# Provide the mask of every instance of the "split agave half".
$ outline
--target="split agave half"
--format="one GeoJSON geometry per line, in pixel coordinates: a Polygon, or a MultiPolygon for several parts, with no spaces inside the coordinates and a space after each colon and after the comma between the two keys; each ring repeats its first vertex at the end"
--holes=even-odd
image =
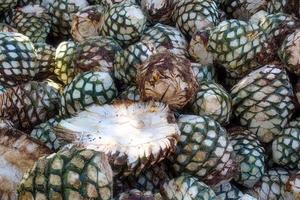
{"type": "Polygon", "coordinates": [[[114,172],[116,175],[125,176],[132,174],[138,174],[143,168],[148,167],[156,163],[169,156],[175,149],[180,132],[175,121],[174,115],[170,110],[168,106],[162,103],[154,102],[143,103],[141,102],[135,103],[127,101],[117,102],[112,105],[95,105],[87,107],[85,111],[79,112],[76,116],[63,120],[54,128],[58,137],[64,140],[86,148],[105,152],[108,156],[114,172]]]}

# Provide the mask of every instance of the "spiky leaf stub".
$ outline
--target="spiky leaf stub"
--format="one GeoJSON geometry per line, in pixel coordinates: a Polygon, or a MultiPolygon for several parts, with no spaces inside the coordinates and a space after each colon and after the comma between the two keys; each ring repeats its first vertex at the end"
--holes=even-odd
{"type": "Polygon", "coordinates": [[[40,157],[51,153],[48,148],[31,139],[24,133],[12,127],[8,121],[1,120],[0,123],[0,169],[0,199],[4,199],[17,200],[17,188],[22,178],[23,174],[33,166],[36,160],[40,157]]]}
{"type": "Polygon", "coordinates": [[[187,0],[183,1],[179,1],[176,3],[172,18],[174,22],[175,20],[176,25],[181,31],[183,33],[187,36],[192,36],[196,31],[197,30],[203,30],[207,29],[212,28],[219,23],[219,14],[218,7],[215,1],[207,0],[187,0]]]}
{"type": "Polygon", "coordinates": [[[218,200],[233,200],[240,199],[243,195],[239,188],[238,188],[233,184],[229,182],[225,182],[223,183],[217,187],[213,188],[214,191],[218,200]]]}
{"type": "Polygon", "coordinates": [[[240,127],[236,127],[229,130],[229,138],[236,154],[236,158],[239,165],[239,171],[235,179],[238,183],[246,187],[251,188],[260,180],[263,175],[265,171],[265,151],[262,145],[259,141],[256,135],[247,130],[245,130],[240,127]]]}
{"type": "Polygon", "coordinates": [[[216,200],[216,196],[214,192],[210,187],[203,183],[199,181],[194,177],[185,175],[183,175],[178,177],[171,180],[163,185],[162,190],[162,192],[164,199],[173,200],[181,200],[185,199],[198,200],[216,200]]]}
{"type": "Polygon", "coordinates": [[[103,34],[107,36],[111,36],[112,37],[123,45],[129,45],[137,41],[146,27],[146,17],[140,7],[132,2],[128,1],[129,2],[124,2],[117,4],[112,5],[109,10],[105,15],[104,22],[102,29],[103,34]]]}
{"type": "Polygon", "coordinates": [[[283,131],[282,135],[281,135],[274,140],[272,144],[272,149],[273,161],[279,165],[283,167],[287,167],[291,169],[300,169],[300,153],[299,155],[300,147],[300,127],[293,127],[289,128],[285,128],[283,131]]]}
{"type": "Polygon", "coordinates": [[[52,19],[52,28],[51,33],[54,37],[61,38],[66,38],[71,35],[71,29],[72,17],[80,10],[88,6],[89,5],[87,1],[85,0],[50,0],[52,1],[47,2],[47,7],[52,19]]]}
{"type": "Polygon", "coordinates": [[[61,105],[60,114],[63,116],[69,116],[91,105],[96,104],[101,105],[112,102],[117,95],[117,89],[112,78],[110,74],[106,72],[86,72],[76,76],[72,82],[64,88],[61,100],[61,105]]]}
{"type": "Polygon", "coordinates": [[[10,86],[14,86],[28,81],[33,79],[37,72],[38,65],[37,62],[37,56],[33,45],[29,38],[19,33],[9,32],[0,32],[0,83],[4,85],[10,86]]]}
{"type": "Polygon", "coordinates": [[[184,36],[177,28],[159,23],[158,23],[154,25],[155,26],[149,28],[145,31],[141,37],[140,41],[146,42],[150,42],[154,44],[158,52],[164,52],[167,50],[179,56],[184,57],[188,55],[187,50],[188,45],[187,41],[184,36]]]}
{"type": "Polygon", "coordinates": [[[140,1],[141,7],[146,14],[148,18],[149,19],[153,22],[170,23],[173,11],[176,4],[176,1],[172,0],[142,0],[140,1]]]}
{"type": "Polygon", "coordinates": [[[126,84],[136,84],[137,69],[139,65],[140,65],[152,55],[158,52],[154,44],[148,41],[140,41],[129,46],[122,52],[117,55],[116,56],[116,61],[114,65],[114,74],[115,78],[126,84]]]}
{"type": "Polygon", "coordinates": [[[286,185],[288,181],[289,177],[289,172],[283,169],[278,169],[274,168],[276,169],[271,169],[265,173],[261,180],[253,189],[253,196],[261,200],[266,200],[289,199],[293,199],[291,193],[287,191],[286,185]]]}
{"type": "Polygon", "coordinates": [[[285,65],[289,71],[298,75],[300,75],[300,60],[299,56],[300,48],[300,29],[297,29],[295,32],[286,37],[279,51],[279,55],[281,59],[286,65],[285,65]]]}
{"type": "Polygon", "coordinates": [[[151,166],[165,158],[175,151],[175,147],[180,132],[174,118],[173,114],[165,104],[152,102],[146,103],[119,102],[112,105],[102,105],[104,106],[95,105],[85,108],[85,111],[79,112],[76,116],[61,121],[56,128],[56,135],[66,141],[74,143],[89,149],[100,151],[104,151],[108,156],[111,164],[116,175],[126,176],[132,174],[138,174],[143,169],[151,166]]]}
{"type": "Polygon", "coordinates": [[[80,42],[88,38],[88,37],[97,36],[99,35],[104,22],[104,15],[107,9],[107,7],[103,5],[96,5],[92,6],[89,6],[82,9],[74,15],[72,19],[71,32],[72,36],[75,40],[80,42]]]}
{"type": "Polygon", "coordinates": [[[198,85],[192,71],[191,65],[189,60],[177,56],[169,52],[155,54],[150,57],[138,68],[137,75],[137,80],[140,93],[142,100],[153,100],[165,102],[173,108],[182,108],[190,101],[198,86],[198,85]]]}
{"type": "Polygon", "coordinates": [[[232,111],[232,100],[230,96],[226,90],[220,85],[212,81],[203,81],[199,83],[199,88],[194,97],[189,104],[191,108],[193,114],[198,115],[204,115],[208,116],[217,121],[221,124],[228,124],[231,117],[232,111]]]}
{"type": "Polygon", "coordinates": [[[234,114],[239,120],[241,125],[245,127],[252,132],[256,134],[261,142],[269,142],[273,140],[274,136],[279,135],[288,122],[294,109],[293,96],[293,90],[286,72],[282,67],[274,65],[267,65],[254,71],[242,79],[232,88],[231,93],[233,100],[234,114]]]}
{"type": "Polygon", "coordinates": [[[107,200],[112,199],[112,171],[105,154],[100,152],[72,147],[70,148],[67,147],[58,152],[46,157],[41,157],[35,164],[29,172],[25,174],[18,189],[19,199],[64,199],[68,200],[77,199],[92,199],[107,200]]]}
{"type": "Polygon", "coordinates": [[[57,114],[59,105],[59,101],[60,97],[58,91],[44,83],[32,81],[24,84],[7,89],[6,92],[0,95],[0,117],[6,119],[12,122],[15,126],[17,128],[27,131],[31,129],[36,125],[45,121],[57,114]]]}
{"type": "Polygon", "coordinates": [[[73,62],[77,44],[75,42],[71,41],[64,41],[59,44],[56,49],[55,56],[55,68],[54,72],[57,77],[61,81],[65,84],[69,84],[73,79],[75,75],[74,70],[74,64],[73,62]]]}
{"type": "Polygon", "coordinates": [[[121,54],[123,50],[117,42],[111,37],[95,36],[97,37],[90,37],[84,40],[77,45],[76,52],[74,58],[74,63],[75,73],[77,74],[88,71],[95,71],[112,72],[114,63],[115,63],[115,56],[121,54]]]}
{"type": "Polygon", "coordinates": [[[187,173],[197,177],[209,185],[218,185],[221,181],[230,180],[236,172],[235,154],[232,146],[227,136],[226,130],[217,122],[206,116],[183,115],[179,117],[178,122],[181,134],[174,156],[169,159],[173,163],[173,167],[178,174],[187,173]]]}
{"type": "Polygon", "coordinates": [[[21,33],[29,37],[32,42],[45,42],[50,31],[51,25],[51,18],[46,9],[43,7],[39,5],[28,5],[23,7],[13,10],[13,11],[10,24],[14,27],[21,33]]]}

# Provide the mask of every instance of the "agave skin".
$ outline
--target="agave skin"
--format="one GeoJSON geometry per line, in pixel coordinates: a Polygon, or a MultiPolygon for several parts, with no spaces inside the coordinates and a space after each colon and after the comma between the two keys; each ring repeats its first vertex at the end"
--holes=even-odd
{"type": "Polygon", "coordinates": [[[102,106],[98,105],[93,105],[78,113],[72,117],[61,121],[55,128],[56,136],[67,142],[77,144],[86,148],[105,152],[108,156],[113,169],[115,176],[125,177],[131,174],[135,175],[140,173],[145,168],[147,168],[159,162],[174,152],[178,137],[180,133],[173,114],[165,104],[152,102],[145,103],[141,102],[137,103],[129,102],[117,102],[111,105],[106,104],[102,106]]]}
{"type": "Polygon", "coordinates": [[[149,19],[153,22],[170,23],[171,21],[172,14],[174,10],[177,0],[142,0],[140,1],[141,7],[146,14],[148,18],[149,19]]]}
{"type": "Polygon", "coordinates": [[[213,188],[214,191],[218,200],[233,200],[240,199],[243,195],[239,188],[238,188],[233,184],[229,182],[224,182],[217,187],[213,188]]]}
{"type": "Polygon", "coordinates": [[[162,200],[162,198],[160,194],[159,193],[153,194],[153,193],[149,191],[145,191],[143,192],[137,189],[132,189],[132,190],[119,194],[119,197],[118,195],[117,200],[132,200],[137,199],[146,200],[162,200]]]}
{"type": "Polygon", "coordinates": [[[42,80],[54,74],[55,66],[55,53],[56,49],[52,46],[46,43],[34,43],[34,46],[36,50],[37,56],[37,60],[39,67],[39,71],[35,78],[37,78],[40,80],[42,80]]]}
{"type": "Polygon", "coordinates": [[[138,68],[137,75],[137,81],[142,101],[152,100],[165,102],[173,108],[179,109],[185,106],[191,99],[198,86],[198,85],[192,71],[191,65],[188,59],[182,58],[175,55],[169,52],[162,53],[158,53],[151,56],[138,68]]]}
{"type": "Polygon", "coordinates": [[[51,151],[40,143],[35,140],[30,138],[24,133],[12,127],[10,122],[2,120],[0,122],[0,169],[0,199],[4,199],[17,200],[17,188],[22,178],[23,174],[33,166],[36,160],[40,157],[51,153],[51,151]]]}
{"type": "Polygon", "coordinates": [[[33,167],[24,175],[18,190],[19,199],[51,199],[56,198],[69,200],[74,199],[94,199],[107,200],[112,199],[112,179],[113,177],[112,170],[104,153],[91,150],[83,149],[73,146],[67,146],[56,153],[39,158],[33,167]]]}

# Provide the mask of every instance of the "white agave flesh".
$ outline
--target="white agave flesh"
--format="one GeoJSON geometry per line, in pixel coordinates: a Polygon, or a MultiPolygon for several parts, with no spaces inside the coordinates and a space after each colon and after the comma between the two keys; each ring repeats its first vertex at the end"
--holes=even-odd
{"type": "Polygon", "coordinates": [[[17,199],[17,187],[21,180],[24,173],[32,167],[37,159],[42,156],[50,153],[50,150],[31,139],[25,134],[11,127],[9,123],[5,121],[0,120],[0,199],[8,199],[12,200],[17,199]]]}
{"type": "Polygon", "coordinates": [[[177,141],[177,138],[180,134],[178,127],[174,120],[170,122],[169,119],[172,119],[172,115],[169,109],[165,104],[152,102],[150,103],[131,103],[125,102],[112,105],[102,105],[104,106],[95,105],[88,107],[85,111],[79,112],[76,116],[61,121],[55,129],[58,136],[65,140],[78,144],[86,148],[104,152],[109,155],[117,154],[121,156],[127,156],[127,165],[133,167],[140,158],[152,156],[156,159],[160,156],[161,151],[169,150],[175,147],[172,141],[177,141]]]}

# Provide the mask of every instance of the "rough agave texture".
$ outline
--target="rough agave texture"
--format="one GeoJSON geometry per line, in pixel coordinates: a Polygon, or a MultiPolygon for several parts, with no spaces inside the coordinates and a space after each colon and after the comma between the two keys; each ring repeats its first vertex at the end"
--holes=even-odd
{"type": "MultiPolygon", "coordinates": [[[[291,3],[292,4],[293,0],[270,0],[272,1],[268,1],[267,6],[267,12],[270,13],[275,13],[282,12],[286,11],[287,5],[288,7],[291,3]]],[[[292,6],[294,5],[290,5],[292,6]]]]}
{"type": "Polygon", "coordinates": [[[37,56],[37,60],[39,68],[38,73],[36,76],[39,80],[41,80],[48,77],[49,76],[54,74],[55,66],[55,55],[56,49],[52,46],[46,43],[34,43],[34,46],[36,50],[37,56]]]}
{"type": "Polygon", "coordinates": [[[278,200],[293,199],[291,195],[293,195],[286,190],[286,185],[288,181],[289,177],[289,173],[286,170],[282,169],[270,169],[269,171],[265,172],[265,173],[260,182],[254,187],[254,191],[253,196],[256,197],[261,200],[278,200]]]}
{"type": "Polygon", "coordinates": [[[112,37],[107,37],[100,36],[96,37],[91,37],[84,40],[77,45],[76,54],[74,58],[74,66],[76,74],[88,71],[98,71],[109,72],[113,71],[113,66],[115,62],[115,56],[121,54],[123,50],[120,46],[112,37]]]}
{"type": "Polygon", "coordinates": [[[88,2],[85,0],[51,0],[47,2],[48,13],[49,12],[50,13],[52,20],[52,28],[51,33],[54,37],[63,38],[67,38],[70,34],[71,36],[71,31],[72,17],[80,10],[88,6],[88,2]]]}
{"type": "Polygon", "coordinates": [[[58,104],[60,96],[56,90],[45,83],[32,81],[27,83],[7,89],[6,92],[0,95],[0,117],[1,117],[10,121],[14,124],[15,127],[21,129],[25,131],[29,130],[38,124],[44,122],[56,114],[58,110],[58,104]]]}
{"type": "Polygon", "coordinates": [[[123,83],[128,84],[135,84],[136,82],[137,69],[139,65],[146,61],[149,57],[157,52],[156,48],[153,43],[144,41],[140,41],[127,47],[123,52],[116,56],[116,62],[114,66],[114,76],[123,83]]]}
{"type": "Polygon", "coordinates": [[[300,173],[298,170],[298,172],[290,176],[290,177],[286,185],[286,189],[287,191],[292,193],[294,198],[295,200],[296,198],[296,200],[300,198],[300,173]]]}
{"type": "Polygon", "coordinates": [[[129,86],[129,87],[125,89],[126,90],[122,92],[120,96],[121,99],[133,101],[140,101],[140,96],[139,91],[137,87],[138,86],[129,86]]]}
{"type": "Polygon", "coordinates": [[[1,120],[0,123],[0,169],[0,199],[4,200],[6,199],[13,200],[17,200],[17,188],[22,178],[23,174],[33,166],[35,161],[41,156],[49,154],[50,152],[46,147],[38,143],[31,139],[24,133],[13,128],[8,121],[1,120]]]}
{"type": "Polygon", "coordinates": [[[17,5],[18,1],[19,0],[7,0],[2,2],[1,1],[0,8],[0,13],[4,12],[13,8],[17,5]]]}
{"type": "Polygon", "coordinates": [[[232,88],[231,93],[233,99],[234,113],[239,120],[241,125],[247,127],[247,129],[256,134],[261,142],[268,142],[272,141],[275,135],[279,135],[288,122],[292,114],[294,108],[293,99],[293,90],[288,77],[285,71],[282,67],[273,65],[267,65],[254,71],[241,80],[232,88]]]}
{"type": "Polygon", "coordinates": [[[104,24],[102,28],[102,31],[104,35],[113,37],[115,39],[123,45],[128,45],[133,43],[137,41],[146,27],[146,17],[143,12],[139,6],[131,2],[125,2],[123,3],[115,4],[111,6],[109,10],[105,15],[104,24]]]}
{"type": "Polygon", "coordinates": [[[204,30],[197,30],[193,35],[189,44],[188,50],[190,57],[201,64],[207,65],[209,64],[213,64],[213,55],[207,48],[208,43],[209,35],[208,31],[204,30]]]}
{"type": "Polygon", "coordinates": [[[295,128],[300,128],[300,117],[298,117],[294,119],[289,122],[288,127],[295,128]]]}
{"type": "Polygon", "coordinates": [[[213,188],[214,191],[216,195],[216,199],[219,200],[235,200],[240,199],[243,195],[243,194],[236,186],[229,182],[225,182],[223,183],[217,187],[213,188]]]}
{"type": "Polygon", "coordinates": [[[60,121],[60,120],[55,118],[51,118],[46,122],[40,124],[34,127],[30,134],[31,137],[36,139],[43,143],[50,149],[54,151],[56,151],[59,149],[63,146],[63,142],[61,141],[57,138],[53,129],[53,127],[57,125],[60,121]]]}
{"type": "Polygon", "coordinates": [[[214,192],[210,187],[199,181],[195,178],[191,176],[184,175],[173,179],[163,185],[162,192],[164,199],[173,200],[191,199],[194,200],[216,200],[216,196],[214,192]]]}
{"type": "Polygon", "coordinates": [[[0,86],[0,94],[3,94],[6,90],[6,88],[1,85],[0,86]]]}
{"type": "Polygon", "coordinates": [[[105,72],[86,72],[76,76],[72,82],[64,88],[61,100],[61,106],[60,115],[65,116],[69,116],[81,110],[82,110],[88,106],[95,104],[102,105],[111,102],[117,95],[117,90],[113,80],[109,73],[105,72]]]}
{"type": "Polygon", "coordinates": [[[165,104],[152,102],[144,103],[118,102],[112,105],[107,104],[102,106],[96,105],[87,107],[85,111],[80,112],[74,117],[61,121],[55,129],[58,137],[66,141],[78,144],[86,148],[104,152],[108,155],[111,164],[116,175],[125,176],[132,174],[139,174],[141,170],[151,166],[169,156],[174,152],[178,137],[180,133],[173,114],[165,104]]]}
{"type": "Polygon", "coordinates": [[[172,14],[177,1],[178,0],[140,0],[140,3],[143,10],[147,16],[147,18],[154,22],[170,23],[171,21],[172,14]]]}
{"type": "Polygon", "coordinates": [[[284,41],[279,51],[279,55],[281,59],[285,64],[285,65],[289,71],[296,74],[296,75],[300,75],[300,60],[299,56],[300,48],[300,29],[297,29],[294,33],[290,34],[284,41]]]}
{"type": "Polygon", "coordinates": [[[65,148],[62,150],[49,156],[40,158],[29,172],[25,174],[18,189],[19,199],[65,199],[69,200],[74,199],[92,199],[107,200],[112,199],[112,170],[104,153],[98,152],[96,151],[72,147],[70,148],[65,148]]]}
{"type": "Polygon", "coordinates": [[[153,166],[148,169],[143,170],[139,175],[135,176],[129,176],[125,178],[127,179],[122,181],[129,184],[128,185],[132,188],[136,188],[142,191],[150,191],[154,193],[159,192],[162,185],[166,182],[170,180],[172,176],[169,171],[167,163],[163,161],[153,166]]]}
{"type": "Polygon", "coordinates": [[[279,165],[285,167],[291,168],[292,169],[296,169],[294,168],[300,169],[300,127],[292,127],[290,128],[286,128],[284,129],[282,134],[273,141],[272,145],[273,161],[279,165]]]}
{"type": "Polygon", "coordinates": [[[132,189],[132,190],[122,193],[118,196],[116,200],[163,200],[160,194],[159,193],[153,194],[152,192],[148,191],[143,192],[137,189],[132,189]]]}
{"type": "Polygon", "coordinates": [[[74,57],[76,50],[76,46],[75,42],[71,41],[65,41],[60,43],[56,49],[55,56],[55,68],[54,72],[60,81],[61,81],[65,84],[69,84],[73,79],[75,75],[74,74],[74,62],[73,64],[74,57]]]}
{"type": "Polygon", "coordinates": [[[137,75],[137,81],[142,101],[149,100],[151,99],[164,102],[174,108],[182,108],[190,101],[198,86],[198,85],[192,71],[191,65],[189,60],[184,58],[179,57],[169,52],[162,53],[158,53],[153,55],[149,58],[138,68],[137,75]]]}
{"type": "Polygon", "coordinates": [[[15,9],[12,13],[11,21],[10,25],[11,25],[17,29],[19,33],[21,33],[29,37],[32,42],[45,42],[48,35],[50,31],[51,25],[50,15],[48,14],[46,9],[39,5],[27,5],[27,6],[20,8],[15,9]]]}
{"type": "Polygon", "coordinates": [[[29,38],[19,33],[9,32],[0,32],[0,83],[4,85],[10,86],[14,86],[28,81],[32,79],[36,75],[38,66],[37,61],[37,56],[33,45],[29,38]]]}
{"type": "Polygon", "coordinates": [[[219,23],[219,13],[217,5],[215,1],[207,0],[187,0],[183,1],[179,1],[177,2],[172,16],[174,21],[175,21],[176,25],[181,31],[183,33],[187,36],[193,37],[192,36],[196,31],[197,30],[202,30],[212,28],[219,23]]]}
{"type": "Polygon", "coordinates": [[[180,174],[184,172],[197,177],[209,185],[217,185],[222,181],[229,180],[232,178],[236,169],[235,156],[232,145],[227,137],[225,129],[221,127],[219,123],[206,116],[183,115],[178,118],[178,123],[181,133],[181,135],[177,146],[175,155],[170,159],[176,172],[180,174]]]}
{"type": "Polygon", "coordinates": [[[168,50],[176,55],[184,57],[184,56],[188,55],[187,50],[188,44],[184,36],[177,28],[170,26],[158,23],[152,27],[148,28],[141,37],[140,41],[149,42],[153,43],[155,46],[158,52],[164,52],[168,50]]]}
{"type": "Polygon", "coordinates": [[[204,65],[197,63],[191,63],[193,72],[194,75],[199,86],[202,81],[212,81],[216,80],[216,71],[214,65],[208,64],[210,65],[204,65]]]}
{"type": "Polygon", "coordinates": [[[237,161],[239,164],[239,172],[235,178],[238,183],[246,187],[251,188],[260,180],[263,175],[265,171],[265,151],[263,147],[259,141],[256,135],[247,130],[243,130],[240,126],[229,130],[229,138],[235,152],[237,161]]]}
{"type": "Polygon", "coordinates": [[[18,30],[11,26],[5,23],[0,23],[0,32],[18,32],[18,30]]]}
{"type": "Polygon", "coordinates": [[[232,111],[232,100],[230,96],[226,90],[220,85],[212,81],[203,81],[199,83],[199,88],[194,97],[189,104],[190,107],[193,114],[198,115],[204,115],[208,116],[217,121],[221,124],[228,124],[231,117],[232,111]]]}
{"type": "Polygon", "coordinates": [[[254,14],[261,10],[264,10],[267,5],[268,1],[266,0],[224,0],[222,3],[222,5],[227,14],[234,18],[243,20],[247,20],[254,14]]]}
{"type": "Polygon", "coordinates": [[[74,15],[72,19],[71,32],[72,36],[75,40],[80,42],[89,37],[96,36],[98,36],[103,25],[104,21],[104,15],[108,7],[100,5],[95,5],[93,6],[89,6],[82,9],[74,15]]]}

